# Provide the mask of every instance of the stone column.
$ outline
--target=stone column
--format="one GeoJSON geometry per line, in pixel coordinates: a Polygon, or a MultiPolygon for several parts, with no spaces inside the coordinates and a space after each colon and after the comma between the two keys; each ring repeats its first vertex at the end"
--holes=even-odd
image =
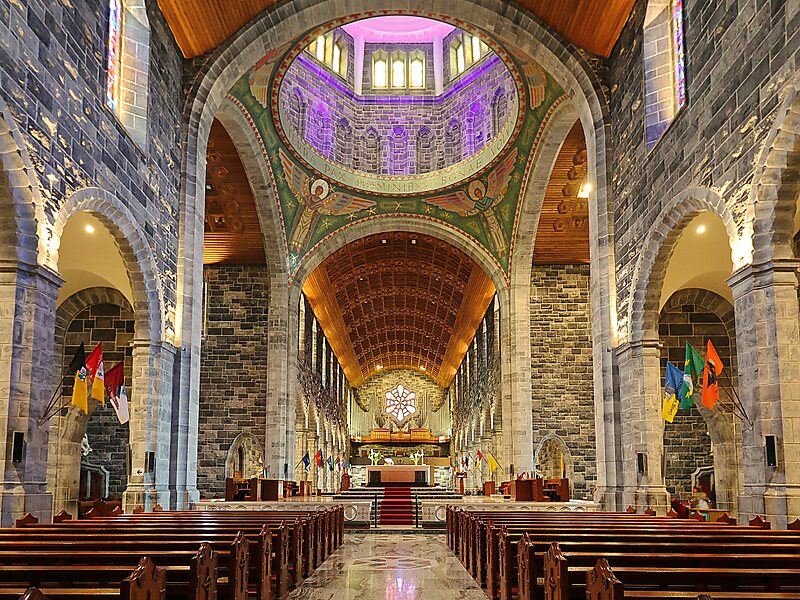
{"type": "Polygon", "coordinates": [[[318,489],[319,485],[319,469],[316,464],[316,454],[319,448],[319,438],[314,432],[308,436],[308,448],[312,463],[309,470],[310,476],[309,478],[311,482],[312,488],[314,490],[318,489]]]}
{"type": "Polygon", "coordinates": [[[171,451],[172,415],[172,387],[174,362],[177,351],[171,344],[135,340],[133,346],[133,384],[129,402],[130,418],[129,422],[131,467],[126,490],[123,496],[123,507],[127,513],[138,505],[144,506],[149,511],[154,503],[159,503],[163,508],[174,507],[171,497],[169,483],[177,465],[173,464],[171,451]]]}
{"type": "Polygon", "coordinates": [[[621,469],[623,478],[623,501],[626,506],[632,505],[640,512],[650,506],[664,515],[668,509],[670,497],[664,484],[662,464],[664,425],[661,413],[663,393],[661,386],[660,345],[656,339],[629,343],[617,348],[620,371],[623,464],[621,469]],[[643,472],[639,469],[640,454],[643,458],[643,472]]]}
{"type": "Polygon", "coordinates": [[[0,527],[12,527],[15,520],[29,512],[44,522],[52,520],[52,494],[47,491],[47,462],[49,435],[49,422],[39,423],[53,393],[52,385],[53,353],[57,294],[63,282],[56,273],[46,267],[22,263],[0,264],[0,430],[7,432],[7,443],[0,447],[0,479],[3,483],[0,493],[0,527]],[[25,435],[21,462],[13,462],[12,441],[16,432],[25,435]]]}
{"type": "Polygon", "coordinates": [[[305,479],[306,475],[306,471],[302,459],[306,452],[308,432],[304,427],[296,427],[295,432],[295,443],[296,449],[295,453],[296,459],[294,467],[294,479],[297,481],[301,481],[305,479]]]}
{"type": "Polygon", "coordinates": [[[481,450],[484,456],[484,460],[482,462],[480,471],[480,483],[482,489],[483,487],[483,483],[492,480],[492,476],[488,464],[488,453],[494,446],[491,433],[486,433],[481,438],[481,450]]]}
{"type": "Polygon", "coordinates": [[[798,323],[797,272],[800,262],[793,260],[776,260],[746,267],[737,272],[727,281],[733,292],[736,324],[738,376],[740,381],[739,394],[752,423],[744,423],[742,434],[743,482],[739,499],[739,518],[741,523],[757,514],[765,514],[776,528],[786,528],[787,522],[800,516],[800,335],[798,323]],[[777,467],[768,467],[765,448],[767,436],[776,436],[777,467]]]}

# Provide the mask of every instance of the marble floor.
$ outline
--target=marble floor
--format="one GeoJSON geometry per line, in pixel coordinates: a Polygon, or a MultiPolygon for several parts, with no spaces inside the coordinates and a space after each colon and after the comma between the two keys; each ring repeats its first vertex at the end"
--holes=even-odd
{"type": "Polygon", "coordinates": [[[486,596],[446,545],[444,535],[414,534],[370,534],[348,533],[342,546],[299,588],[289,595],[289,599],[319,600],[485,600],[486,596]]]}

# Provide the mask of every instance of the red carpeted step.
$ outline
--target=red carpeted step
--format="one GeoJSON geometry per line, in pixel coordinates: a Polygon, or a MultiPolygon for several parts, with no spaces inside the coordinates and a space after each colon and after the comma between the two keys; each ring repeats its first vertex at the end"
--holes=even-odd
{"type": "Polygon", "coordinates": [[[413,525],[414,521],[413,506],[410,487],[392,487],[384,489],[384,495],[381,500],[380,511],[380,524],[385,525],[413,525]]]}

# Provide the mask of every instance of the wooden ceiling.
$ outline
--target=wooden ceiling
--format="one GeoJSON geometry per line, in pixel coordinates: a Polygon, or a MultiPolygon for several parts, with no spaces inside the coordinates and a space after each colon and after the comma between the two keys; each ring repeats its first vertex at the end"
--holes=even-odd
{"type": "MultiPolygon", "coordinates": [[[[206,53],[226,40],[264,10],[274,5],[277,0],[157,0],[184,56],[190,58],[206,53]]],[[[615,44],[636,0],[519,0],[515,3],[533,12],[568,41],[592,53],[607,57],[615,44]]]]}
{"type": "Polygon", "coordinates": [[[447,243],[432,237],[404,232],[393,232],[365,237],[346,245],[324,260],[306,281],[303,290],[352,386],[357,387],[381,369],[408,368],[424,371],[445,388],[449,385],[495,292],[492,282],[482,269],[464,253],[447,243]]]}
{"type": "Polygon", "coordinates": [[[208,143],[204,240],[204,264],[265,264],[263,238],[251,188],[241,161],[233,142],[222,124],[216,119],[212,126],[208,143]]]}
{"type": "Polygon", "coordinates": [[[586,181],[587,171],[587,161],[586,144],[583,130],[578,120],[567,136],[557,158],[547,187],[541,212],[535,242],[533,264],[578,264],[589,263],[589,246],[588,199],[578,197],[582,184],[586,181]]]}

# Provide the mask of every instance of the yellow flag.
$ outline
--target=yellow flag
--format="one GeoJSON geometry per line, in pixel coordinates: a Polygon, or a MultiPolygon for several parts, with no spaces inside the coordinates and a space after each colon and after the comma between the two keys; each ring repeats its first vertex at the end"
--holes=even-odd
{"type": "Polygon", "coordinates": [[[493,472],[500,466],[491,452],[489,452],[488,457],[488,462],[490,470],[491,473],[495,473],[493,472]]]}
{"type": "Polygon", "coordinates": [[[85,367],[83,367],[76,372],[73,386],[72,399],[72,403],[74,405],[88,414],[88,391],[87,372],[85,367]]]}
{"type": "Polygon", "coordinates": [[[680,401],[678,399],[674,393],[670,398],[665,397],[663,401],[662,412],[662,416],[665,421],[672,423],[680,405],[680,401]]]}

